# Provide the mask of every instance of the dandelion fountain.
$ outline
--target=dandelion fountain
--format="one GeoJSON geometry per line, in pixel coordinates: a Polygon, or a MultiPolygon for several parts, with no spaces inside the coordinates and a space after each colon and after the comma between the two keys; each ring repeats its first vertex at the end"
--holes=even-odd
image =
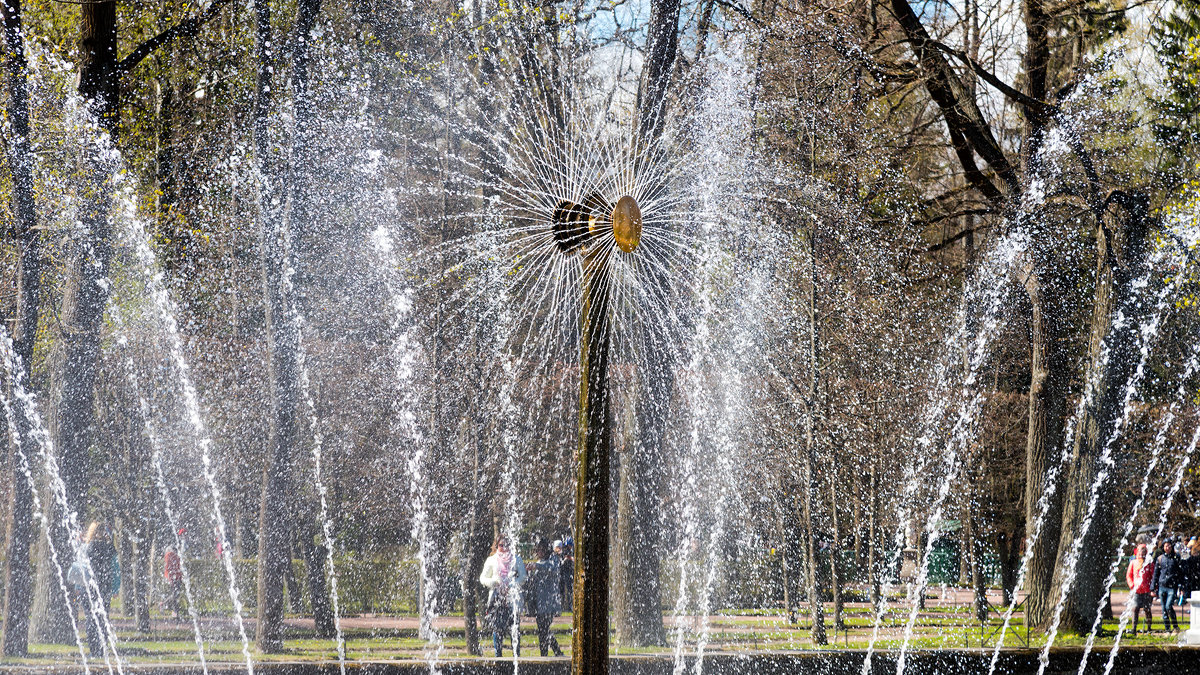
{"type": "Polygon", "coordinates": [[[578,472],[576,492],[575,529],[578,553],[575,561],[572,672],[578,675],[608,673],[609,650],[609,526],[611,437],[614,425],[609,380],[610,352],[613,331],[610,317],[612,293],[611,260],[616,248],[624,254],[632,253],[641,241],[642,215],[635,198],[624,194],[610,210],[599,195],[591,194],[581,205],[562,200],[555,207],[553,229],[555,243],[563,253],[580,255],[583,261],[580,354],[580,398],[578,472]]]}

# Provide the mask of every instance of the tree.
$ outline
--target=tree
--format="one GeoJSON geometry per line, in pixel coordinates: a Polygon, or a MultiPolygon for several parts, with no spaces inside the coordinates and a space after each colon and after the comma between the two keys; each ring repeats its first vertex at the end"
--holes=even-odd
{"type": "MultiPolygon", "coordinates": [[[[31,367],[38,322],[42,253],[34,202],[33,159],[30,147],[30,122],[27,60],[25,55],[20,0],[5,0],[0,6],[4,24],[4,41],[8,54],[5,76],[9,97],[7,114],[11,131],[8,149],[12,178],[12,210],[16,217],[14,225],[19,248],[16,323],[14,333],[14,348],[27,376],[12,385],[29,391],[30,385],[27,373],[31,367]]],[[[33,541],[32,488],[14,456],[10,456],[10,493],[6,561],[3,652],[5,656],[23,656],[27,653],[28,623],[33,588],[30,549],[33,541]]],[[[30,439],[31,424],[25,415],[17,415],[15,433],[22,439],[30,439]]],[[[10,447],[10,455],[15,455],[16,449],[10,447]]]]}
{"type": "MultiPolygon", "coordinates": [[[[263,288],[271,386],[271,430],[269,463],[265,469],[261,503],[258,572],[258,619],[255,639],[262,652],[273,653],[282,650],[284,581],[290,567],[292,526],[299,516],[293,492],[292,466],[299,446],[301,391],[301,345],[295,293],[289,276],[295,265],[292,241],[311,224],[312,214],[308,164],[314,131],[309,69],[314,28],[320,9],[320,0],[302,0],[297,5],[291,49],[292,71],[290,80],[295,106],[295,126],[291,148],[282,174],[276,173],[267,129],[274,60],[268,0],[255,1],[258,70],[254,124],[254,137],[260,169],[265,177],[260,198],[263,288]],[[291,209],[287,214],[273,205],[286,193],[291,209]]],[[[327,600],[314,597],[313,608],[326,635],[333,626],[327,600]]],[[[323,564],[309,564],[310,588],[326,597],[323,564]]],[[[310,562],[322,558],[314,548],[314,539],[304,527],[302,548],[310,562]]]]}
{"type": "MultiPolygon", "coordinates": [[[[111,248],[109,225],[111,164],[101,156],[92,156],[85,170],[85,190],[79,229],[70,235],[66,253],[66,273],[60,317],[64,343],[55,428],[60,468],[70,507],[80,513],[87,513],[90,466],[89,458],[94,426],[94,395],[100,351],[101,325],[109,294],[107,277],[111,248]]],[[[215,0],[201,12],[138,44],[127,56],[118,59],[116,1],[90,2],[80,6],[80,51],[78,91],[107,143],[118,145],[121,82],[152,52],[181,38],[194,37],[205,23],[214,17],[229,0],[215,0]]],[[[49,601],[46,621],[39,632],[54,641],[73,641],[65,605],[49,601]]],[[[57,524],[51,530],[60,551],[71,550],[70,536],[57,524]]]]}
{"type": "MultiPolygon", "coordinates": [[[[617,504],[616,534],[614,622],[617,638],[623,645],[640,647],[666,644],[666,634],[663,626],[660,575],[662,555],[662,522],[663,449],[672,408],[676,354],[655,332],[655,326],[641,326],[644,335],[640,343],[647,346],[648,353],[639,356],[644,369],[630,384],[636,388],[636,441],[629,451],[621,454],[617,504]]],[[[638,92],[637,138],[641,148],[655,148],[667,121],[669,89],[676,66],[680,0],[653,0],[647,32],[647,43],[638,92]]],[[[667,280],[657,280],[660,287],[648,293],[652,297],[668,297],[667,280]]]]}
{"type": "MultiPolygon", "coordinates": [[[[932,39],[910,4],[901,0],[891,0],[892,11],[919,64],[923,86],[942,114],[951,144],[967,180],[999,213],[1016,213],[1025,185],[1035,177],[1038,149],[1057,108],[1048,98],[1050,67],[1053,57],[1048,31],[1053,19],[1041,0],[1027,0],[1023,6],[1027,45],[1024,66],[1025,91],[1018,90],[960,52],[932,39]],[[963,81],[947,61],[949,55],[963,62],[964,66],[1019,107],[1023,114],[1022,144],[1017,162],[999,143],[963,81]],[[976,155],[988,163],[986,173],[975,163],[976,155]]],[[[1045,482],[1063,440],[1068,383],[1074,380],[1061,331],[1068,328],[1057,323],[1062,309],[1055,303],[1068,265],[1056,240],[1062,233],[1050,225],[1034,229],[1033,261],[1025,276],[1033,318],[1032,360],[1034,364],[1027,441],[1027,536],[1033,536],[1038,500],[1047,487],[1045,482]]],[[[1077,531],[1060,525],[1060,515],[1053,495],[1034,550],[1035,563],[1028,577],[1030,621],[1043,622],[1055,598],[1050,573],[1063,567],[1063,544],[1046,540],[1059,538],[1069,544],[1077,531]]],[[[1111,201],[1100,198],[1101,180],[1092,169],[1088,151],[1079,144],[1072,148],[1085,175],[1084,206],[1102,231],[1111,201]]],[[[1097,293],[1090,331],[1098,339],[1121,342],[1121,335],[1109,335],[1115,310],[1127,306],[1126,287],[1116,285],[1112,301],[1097,293]]],[[[1072,469],[1063,492],[1067,512],[1076,513],[1091,484],[1083,484],[1094,470],[1072,469]]],[[[1098,408],[1086,410],[1081,429],[1097,423],[1100,448],[1114,431],[1105,422],[1111,414],[1098,408]]],[[[1085,565],[1077,579],[1078,594],[1092,593],[1097,587],[1096,569],[1085,565]]],[[[1100,521],[1088,534],[1089,546],[1105,551],[1108,531],[1100,521]]],[[[1077,464],[1090,466],[1097,456],[1090,441],[1082,448],[1076,443],[1077,464]]],[[[1145,226],[1142,218],[1126,211],[1130,217],[1108,225],[1136,230],[1145,226]]],[[[1120,387],[1124,379],[1104,377],[1103,387],[1120,387]]],[[[1101,267],[1117,264],[1106,258],[1101,244],[1101,267]]],[[[1101,366],[1093,358],[1086,374],[1101,366]]],[[[1136,256],[1143,251],[1135,246],[1128,250],[1136,256]]]]}
{"type": "Polygon", "coordinates": [[[1170,15],[1154,28],[1153,39],[1164,66],[1166,83],[1165,92],[1150,101],[1160,114],[1155,126],[1156,134],[1163,148],[1168,151],[1168,169],[1175,180],[1185,180],[1191,176],[1190,171],[1197,137],[1200,133],[1200,2],[1186,0],[1175,3],[1170,15]]]}

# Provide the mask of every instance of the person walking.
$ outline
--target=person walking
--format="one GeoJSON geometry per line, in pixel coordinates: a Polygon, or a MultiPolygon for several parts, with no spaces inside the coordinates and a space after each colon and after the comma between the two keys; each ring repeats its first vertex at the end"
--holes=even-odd
{"type": "MultiPolygon", "coordinates": [[[[112,542],[110,533],[106,525],[92,521],[85,536],[86,554],[99,596],[99,607],[95,607],[90,603],[85,604],[90,613],[108,615],[111,597],[119,587],[119,566],[116,549],[112,542]]],[[[107,621],[100,616],[92,616],[87,625],[87,639],[89,650],[93,655],[101,655],[103,647],[97,627],[105,625],[107,621]]]]}
{"type": "Polygon", "coordinates": [[[1189,601],[1192,593],[1200,590],[1200,543],[1194,535],[1183,548],[1189,553],[1187,560],[1181,560],[1184,580],[1184,588],[1181,599],[1181,608],[1187,608],[1190,615],[1189,601]]]}
{"type": "Polygon", "coordinates": [[[1182,613],[1186,604],[1186,600],[1189,595],[1190,579],[1189,571],[1191,554],[1183,535],[1175,536],[1175,540],[1174,548],[1179,560],[1179,570],[1177,592],[1175,596],[1175,602],[1179,609],[1179,613],[1182,613]]]}
{"type": "Polygon", "coordinates": [[[521,589],[527,578],[527,572],[523,561],[511,550],[509,539],[504,535],[500,535],[495,540],[490,554],[484,564],[479,583],[489,589],[487,612],[493,631],[493,641],[496,658],[501,656],[505,633],[511,634],[513,652],[515,656],[520,656],[519,618],[523,609],[520,607],[521,589]]]}
{"type": "Polygon", "coordinates": [[[1132,636],[1136,637],[1140,612],[1144,611],[1146,615],[1146,631],[1150,632],[1152,628],[1152,619],[1153,596],[1151,592],[1154,569],[1154,562],[1148,559],[1146,544],[1137,544],[1135,556],[1131,561],[1127,570],[1127,584],[1130,590],[1130,599],[1133,603],[1134,613],[1132,636]]]}
{"type": "Polygon", "coordinates": [[[1163,553],[1159,555],[1154,564],[1151,587],[1152,592],[1157,594],[1162,604],[1163,612],[1163,622],[1166,630],[1178,632],[1179,629],[1174,604],[1182,576],[1179,558],[1175,552],[1173,540],[1166,540],[1163,545],[1163,553]]]}
{"type": "Polygon", "coordinates": [[[554,543],[554,552],[561,559],[560,572],[560,594],[562,611],[573,612],[574,573],[575,561],[569,545],[563,541],[557,539],[554,543]]]}
{"type": "Polygon", "coordinates": [[[167,592],[166,601],[167,607],[173,614],[173,618],[178,621],[181,617],[180,610],[180,601],[183,580],[181,558],[173,546],[169,546],[164,555],[164,578],[167,584],[167,592]]]}
{"type": "MultiPolygon", "coordinates": [[[[80,609],[84,610],[84,618],[87,618],[88,595],[87,586],[91,581],[92,577],[89,569],[82,559],[75,559],[69,567],[66,578],[69,589],[71,614],[78,620],[80,609]]],[[[86,543],[82,549],[86,558],[86,543]]]]}
{"type": "Polygon", "coordinates": [[[553,618],[559,614],[561,609],[561,598],[560,593],[562,560],[556,555],[551,554],[550,548],[544,540],[539,540],[534,549],[536,561],[529,566],[532,601],[537,630],[539,652],[541,656],[547,656],[548,649],[556,656],[564,655],[550,629],[553,618]]]}

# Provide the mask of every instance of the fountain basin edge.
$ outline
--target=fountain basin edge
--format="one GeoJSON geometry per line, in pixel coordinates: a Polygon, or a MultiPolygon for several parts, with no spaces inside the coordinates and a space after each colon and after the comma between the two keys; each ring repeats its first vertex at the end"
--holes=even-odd
{"type": "MultiPolygon", "coordinates": [[[[861,675],[866,650],[761,651],[749,653],[715,653],[704,656],[703,672],[710,675],[861,675]]],[[[1113,675],[1180,675],[1200,672],[1200,649],[1190,647],[1149,645],[1120,648],[1112,671],[1113,675]]],[[[906,672],[915,675],[987,675],[992,654],[992,649],[943,649],[909,651],[906,672]]],[[[671,675],[676,667],[672,655],[614,655],[610,662],[611,675],[671,675]]],[[[436,671],[445,675],[510,675],[515,672],[513,659],[474,658],[441,660],[436,671]]],[[[346,662],[347,675],[422,675],[432,672],[428,663],[420,661],[354,661],[346,662]]],[[[341,675],[337,661],[317,662],[256,662],[254,672],[263,675],[341,675]]],[[[1032,675],[1038,672],[1039,649],[1003,649],[1000,654],[995,675],[1032,675]]],[[[571,663],[567,658],[522,657],[518,669],[524,675],[568,675],[571,663]]],[[[130,675],[199,675],[203,672],[198,663],[173,664],[126,664],[123,671],[130,675]]],[[[1047,675],[1077,673],[1083,647],[1058,647],[1051,649],[1047,675]]],[[[76,665],[22,666],[0,666],[0,674],[25,675],[45,674],[82,675],[83,668],[76,665]]],[[[877,649],[873,654],[872,675],[894,674],[898,652],[877,649]]],[[[1110,651],[1108,647],[1093,648],[1086,673],[1102,673],[1110,651]]],[[[245,666],[234,663],[208,664],[209,675],[238,675],[246,673],[245,666]]],[[[695,657],[685,658],[691,672],[695,657]]]]}

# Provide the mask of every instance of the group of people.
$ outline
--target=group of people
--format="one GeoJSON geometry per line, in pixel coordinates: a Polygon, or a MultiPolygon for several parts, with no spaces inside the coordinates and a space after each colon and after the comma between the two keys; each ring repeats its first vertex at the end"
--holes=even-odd
{"type": "Polygon", "coordinates": [[[491,627],[495,657],[501,657],[505,637],[510,636],[514,655],[520,656],[519,618],[526,614],[534,617],[537,628],[538,645],[541,656],[547,656],[550,652],[559,657],[564,654],[550,629],[552,620],[563,611],[571,610],[574,560],[570,543],[556,540],[552,545],[539,538],[534,545],[534,561],[527,565],[512,549],[508,536],[501,535],[496,538],[489,556],[485,561],[479,582],[489,590],[484,622],[491,627]]]}
{"type": "Polygon", "coordinates": [[[1135,554],[1127,570],[1126,578],[1134,607],[1132,635],[1137,635],[1139,615],[1144,613],[1147,632],[1152,631],[1153,605],[1156,596],[1161,603],[1164,628],[1168,631],[1179,632],[1179,625],[1175,607],[1183,607],[1192,591],[1200,589],[1200,541],[1194,535],[1186,542],[1180,537],[1168,538],[1162,542],[1161,553],[1155,554],[1154,547],[1143,543],[1137,545],[1135,554]]]}

